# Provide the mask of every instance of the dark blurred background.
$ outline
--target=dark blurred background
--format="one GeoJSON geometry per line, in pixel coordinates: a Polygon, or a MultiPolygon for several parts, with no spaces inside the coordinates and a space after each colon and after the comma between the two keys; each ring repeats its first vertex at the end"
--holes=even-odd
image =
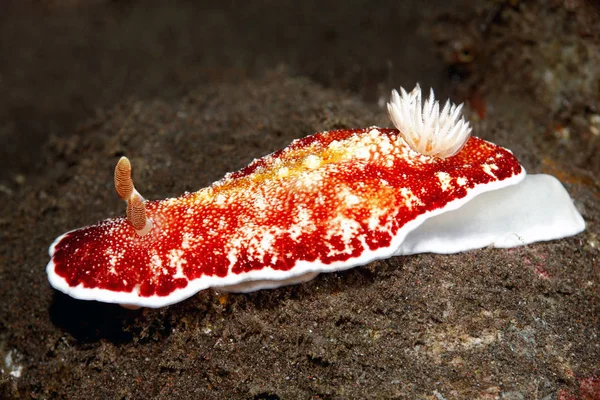
{"type": "Polygon", "coordinates": [[[552,138],[582,140],[586,150],[578,164],[598,165],[596,140],[586,140],[600,132],[599,104],[600,89],[600,0],[475,0],[337,1],[328,0],[282,1],[90,0],[0,0],[0,191],[9,194],[37,175],[45,143],[54,138],[69,138],[99,112],[108,110],[131,99],[144,100],[159,98],[168,101],[178,99],[201,84],[240,83],[275,69],[284,69],[287,75],[307,77],[324,86],[357,95],[370,104],[384,105],[391,89],[400,86],[412,87],[416,82],[435,87],[439,98],[450,96],[457,102],[465,101],[481,120],[495,107],[542,128],[552,138]]]}
{"type": "Polygon", "coordinates": [[[429,16],[451,7],[466,7],[455,1],[325,1],[321,0],[295,1],[121,1],[84,0],[46,1],[4,1],[0,18],[0,183],[7,189],[22,182],[34,169],[42,147],[50,135],[67,136],[98,109],[106,109],[127,98],[175,98],[203,82],[235,82],[259,75],[269,69],[284,67],[293,75],[308,76],[323,85],[356,93],[373,102],[399,84],[411,86],[416,82],[440,87],[447,77],[446,68],[439,60],[431,40],[423,35],[429,16]]]}

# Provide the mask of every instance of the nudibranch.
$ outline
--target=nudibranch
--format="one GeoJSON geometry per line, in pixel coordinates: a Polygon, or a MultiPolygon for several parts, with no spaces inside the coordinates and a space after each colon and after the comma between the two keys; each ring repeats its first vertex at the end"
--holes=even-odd
{"type": "Polygon", "coordinates": [[[253,161],[240,171],[226,174],[224,178],[197,192],[159,201],[145,200],[135,189],[131,176],[131,163],[122,157],[115,169],[115,187],[120,197],[127,202],[126,215],[65,233],[56,239],[49,249],[51,259],[47,266],[48,281],[55,288],[75,298],[120,304],[133,307],[161,307],[181,301],[206,288],[244,292],[304,282],[321,273],[347,269],[391,256],[425,252],[452,253],[489,246],[509,247],[570,236],[583,231],[585,224],[565,189],[555,178],[545,175],[526,176],[525,170],[509,150],[470,135],[471,128],[461,115],[461,108],[448,101],[442,109],[432,93],[423,104],[419,85],[412,91],[393,92],[387,111],[396,129],[372,127],[321,132],[292,142],[288,147],[253,161]]]}

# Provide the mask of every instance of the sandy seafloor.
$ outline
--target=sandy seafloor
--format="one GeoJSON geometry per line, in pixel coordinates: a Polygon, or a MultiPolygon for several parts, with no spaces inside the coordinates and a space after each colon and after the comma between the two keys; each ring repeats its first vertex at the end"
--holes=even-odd
{"type": "Polygon", "coordinates": [[[70,1],[5,2],[0,19],[0,330],[0,398],[133,399],[514,399],[600,399],[600,177],[600,4],[596,1],[367,2],[231,2],[224,6],[182,1],[70,1]],[[588,230],[576,237],[507,250],[487,248],[455,255],[423,255],[390,258],[344,272],[328,274],[302,285],[240,295],[226,295],[209,290],[168,308],[130,311],[111,305],[74,300],[51,289],[46,277],[47,246],[62,232],[125,212],[113,188],[112,171],[120,155],[132,159],[137,188],[148,198],[159,199],[198,189],[295,139],[325,129],[389,125],[383,106],[392,88],[418,82],[460,102],[465,100],[476,135],[511,149],[530,173],[552,173],[563,182],[586,221],[588,230]]]}

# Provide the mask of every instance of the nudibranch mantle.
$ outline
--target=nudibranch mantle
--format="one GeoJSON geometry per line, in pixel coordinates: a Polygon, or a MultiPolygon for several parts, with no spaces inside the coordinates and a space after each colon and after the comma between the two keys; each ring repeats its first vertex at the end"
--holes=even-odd
{"type": "MultiPolygon", "coordinates": [[[[134,210],[126,217],[110,219],[66,233],[56,239],[49,249],[51,259],[47,266],[48,279],[53,287],[75,298],[136,306],[159,307],[177,303],[209,287],[244,292],[302,282],[311,279],[320,273],[346,269],[395,255],[429,251],[441,242],[435,237],[422,251],[411,237],[422,235],[421,225],[434,230],[427,222],[435,221],[445,213],[458,212],[474,199],[487,193],[502,193],[509,187],[520,187],[526,180],[526,172],[509,150],[475,137],[464,137],[458,152],[452,156],[426,155],[414,150],[397,129],[372,127],[322,132],[294,141],[287,147],[254,161],[240,171],[226,174],[224,178],[197,192],[159,201],[144,201],[132,184],[118,185],[130,178],[130,165],[120,161],[114,174],[118,193],[134,210]],[[137,231],[131,223],[135,222],[145,229],[137,231]]],[[[470,239],[456,246],[453,236],[440,244],[443,253],[497,244],[507,232],[496,232],[495,228],[473,247],[470,239]]],[[[556,207],[569,207],[574,219],[568,229],[547,239],[536,236],[543,226],[523,243],[567,236],[582,230],[583,221],[568,198],[556,207]]],[[[440,223],[454,235],[452,226],[464,224],[460,220],[440,223]]]]}
{"type": "Polygon", "coordinates": [[[160,306],[178,301],[208,287],[228,286],[255,280],[275,281],[314,272],[336,271],[393,255],[408,233],[425,220],[445,210],[456,209],[480,193],[513,184],[524,178],[524,170],[509,151],[477,138],[471,138],[458,156],[445,159],[430,157],[414,152],[394,129],[369,128],[323,132],[294,141],[289,147],[257,160],[238,172],[230,173],[209,187],[177,198],[146,202],[146,214],[154,221],[150,234],[139,236],[125,218],[113,219],[67,233],[56,240],[50,251],[52,259],[48,271],[52,285],[74,297],[147,306],[160,306]]]}

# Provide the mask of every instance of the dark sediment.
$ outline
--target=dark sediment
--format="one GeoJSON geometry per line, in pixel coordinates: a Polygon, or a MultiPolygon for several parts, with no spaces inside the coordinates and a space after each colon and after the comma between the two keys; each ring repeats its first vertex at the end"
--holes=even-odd
{"type": "Polygon", "coordinates": [[[294,11],[268,2],[225,9],[137,2],[72,2],[41,2],[27,7],[14,4],[2,18],[2,86],[0,135],[2,139],[0,283],[0,397],[7,398],[417,398],[592,399],[600,392],[599,333],[600,297],[600,181],[600,103],[598,10],[592,2],[486,2],[464,7],[421,9],[417,1],[386,11],[368,2],[351,7],[308,4],[294,11]],[[322,275],[307,284],[243,295],[225,295],[208,290],[184,302],[158,310],[127,311],[116,306],[74,300],[52,290],[46,280],[47,246],[62,232],[125,212],[112,184],[112,169],[121,154],[131,158],[137,187],[148,198],[172,197],[204,186],[301,136],[334,128],[390,125],[378,101],[399,85],[412,86],[416,81],[437,87],[470,105],[476,135],[512,149],[529,173],[552,173],[564,183],[587,222],[587,231],[573,238],[508,250],[486,249],[454,255],[424,255],[390,258],[344,272],[322,275]]]}

